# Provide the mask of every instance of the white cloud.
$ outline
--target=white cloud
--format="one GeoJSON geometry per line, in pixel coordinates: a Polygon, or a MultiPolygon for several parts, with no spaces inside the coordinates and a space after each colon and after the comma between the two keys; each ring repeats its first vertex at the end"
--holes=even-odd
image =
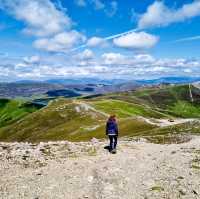
{"type": "MultiPolygon", "coordinates": [[[[199,77],[200,75],[199,67],[200,67],[200,59],[157,59],[148,54],[126,55],[121,54],[112,52],[108,53],[104,53],[99,59],[90,59],[92,54],[89,49],[82,53],[82,59],[80,59],[76,56],[77,57],[69,57],[58,55],[52,54],[48,57],[40,57],[40,64],[25,63],[23,58],[16,59],[16,63],[13,63],[12,61],[2,64],[2,60],[0,66],[0,78],[4,80],[6,79],[10,80],[10,78],[15,79],[44,79],[60,77],[66,78],[87,77],[94,77],[106,79],[107,78],[112,79],[119,78],[128,80],[133,79],[150,79],[157,78],[163,76],[184,76],[199,77]]],[[[36,59],[31,57],[27,59],[34,60],[36,59]]]]}
{"type": "MultiPolygon", "coordinates": [[[[102,57],[102,63],[105,65],[111,65],[128,67],[131,66],[144,65],[142,66],[148,65],[152,65],[156,60],[155,58],[148,54],[137,54],[133,56],[124,55],[120,53],[119,53],[109,52],[111,53],[106,53],[102,54],[101,59],[102,57]]],[[[126,68],[123,69],[126,70],[126,68]]]]}
{"type": "Polygon", "coordinates": [[[183,5],[181,8],[177,9],[172,9],[167,7],[163,2],[164,1],[156,1],[151,5],[148,7],[147,12],[142,15],[138,23],[138,27],[140,28],[144,28],[160,26],[166,26],[172,23],[179,22],[181,22],[185,20],[193,17],[200,16],[200,1],[197,0],[193,2],[192,3],[183,5]]]}
{"type": "Polygon", "coordinates": [[[106,45],[106,41],[102,38],[98,37],[93,37],[89,39],[88,38],[87,45],[87,46],[91,47],[104,46],[106,45]]]}
{"type": "MultiPolygon", "coordinates": [[[[103,41],[104,41],[104,45],[107,46],[108,44],[107,42],[116,38],[122,37],[124,36],[135,32],[139,30],[136,28],[137,29],[132,29],[128,31],[121,33],[113,35],[107,36],[109,37],[102,38],[102,39],[98,37],[93,37],[95,38],[94,41],[90,42],[95,44],[94,45],[94,47],[97,42],[98,44],[100,40],[103,41]]],[[[72,49],[72,51],[75,51],[79,49],[87,47],[87,44],[82,44],[84,45],[81,45],[72,49]]]]}
{"type": "Polygon", "coordinates": [[[109,65],[112,64],[119,64],[123,62],[124,62],[125,56],[124,56],[119,53],[114,53],[110,52],[112,53],[104,53],[102,56],[103,61],[104,63],[109,65]]]}
{"type": "Polygon", "coordinates": [[[15,69],[28,67],[29,66],[25,63],[19,63],[15,65],[15,69]]]}
{"type": "Polygon", "coordinates": [[[29,57],[24,57],[24,62],[27,64],[38,64],[40,61],[40,57],[36,55],[29,57]]]}
{"type": "Polygon", "coordinates": [[[155,60],[155,58],[148,54],[137,54],[139,55],[135,55],[134,58],[135,62],[140,63],[153,63],[155,60]]]}
{"type": "Polygon", "coordinates": [[[0,8],[5,10],[9,13],[13,15],[16,19],[24,22],[25,27],[23,31],[36,37],[35,41],[33,42],[33,46],[39,49],[47,51],[56,52],[62,52],[66,50],[74,47],[74,45],[79,45],[86,40],[85,36],[77,31],[71,29],[73,24],[72,20],[66,14],[66,9],[62,7],[61,1],[57,0],[54,5],[51,0],[33,0],[35,1],[27,0],[0,0],[0,8]]]}
{"type": "Polygon", "coordinates": [[[136,33],[134,32],[129,34],[128,34],[124,36],[118,37],[120,38],[115,38],[113,41],[114,44],[118,47],[130,49],[145,49],[153,47],[157,42],[158,42],[159,38],[153,35],[143,32],[136,33]]]}
{"type": "Polygon", "coordinates": [[[184,69],[184,72],[187,73],[192,73],[192,70],[190,69],[184,69]]]}
{"type": "Polygon", "coordinates": [[[80,53],[76,56],[74,56],[81,60],[89,60],[93,58],[94,58],[94,54],[91,50],[87,49],[84,50],[84,51],[80,53]]]}
{"type": "Polygon", "coordinates": [[[49,0],[36,0],[32,1],[28,0],[0,0],[0,6],[1,8],[6,10],[19,20],[21,20],[25,23],[27,27],[24,30],[26,33],[38,36],[45,36],[57,33],[62,31],[65,29],[70,29],[72,24],[72,22],[70,18],[60,10],[56,9],[55,5],[49,0]]]}
{"type": "Polygon", "coordinates": [[[51,38],[43,38],[39,39],[34,42],[34,47],[38,48],[39,49],[48,51],[53,52],[64,52],[67,50],[68,50],[74,46],[74,45],[79,44],[85,41],[86,40],[85,36],[78,32],[74,30],[67,32],[63,32],[58,34],[51,38]]]}

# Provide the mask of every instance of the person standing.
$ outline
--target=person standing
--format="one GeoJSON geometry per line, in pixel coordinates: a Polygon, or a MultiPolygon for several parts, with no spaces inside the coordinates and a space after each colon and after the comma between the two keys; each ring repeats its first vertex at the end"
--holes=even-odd
{"type": "Polygon", "coordinates": [[[116,119],[116,116],[115,115],[111,115],[108,119],[106,125],[106,135],[108,135],[110,142],[109,151],[112,153],[116,153],[117,140],[118,136],[118,127],[116,119]]]}

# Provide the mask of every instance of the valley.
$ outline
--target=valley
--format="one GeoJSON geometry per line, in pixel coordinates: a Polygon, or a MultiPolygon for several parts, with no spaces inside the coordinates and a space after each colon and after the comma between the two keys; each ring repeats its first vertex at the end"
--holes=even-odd
{"type": "Polygon", "coordinates": [[[87,198],[91,199],[96,198],[122,198],[153,199],[168,198],[197,199],[200,194],[199,183],[200,155],[199,157],[200,139],[200,91],[197,84],[191,85],[182,84],[176,85],[144,86],[124,91],[100,93],[95,93],[67,96],[73,92],[67,92],[61,89],[51,91],[50,96],[42,94],[25,97],[0,98],[0,194],[2,198],[12,197],[17,198],[87,198]],[[105,132],[105,124],[110,114],[116,114],[119,127],[119,137],[117,149],[117,154],[110,154],[108,150],[108,142],[105,132]]]}
{"type": "MultiPolygon", "coordinates": [[[[190,94],[188,85],[160,85],[162,86],[143,87],[133,90],[118,92],[113,92],[90,97],[80,96],[71,97],[59,96],[52,98],[46,101],[48,105],[37,103],[37,97],[33,100],[28,100],[22,101],[10,98],[9,103],[3,102],[7,99],[2,99],[0,110],[1,112],[0,141],[25,141],[32,142],[65,140],[74,141],[88,141],[94,137],[100,139],[105,138],[105,123],[109,115],[116,114],[120,129],[120,136],[137,137],[149,137],[148,140],[156,140],[155,137],[166,135],[167,140],[170,133],[176,135],[182,134],[200,134],[200,91],[197,87],[192,86],[193,101],[191,102],[190,94]]],[[[47,100],[46,96],[45,98],[38,98],[38,102],[42,102],[42,100],[47,100]]]]}

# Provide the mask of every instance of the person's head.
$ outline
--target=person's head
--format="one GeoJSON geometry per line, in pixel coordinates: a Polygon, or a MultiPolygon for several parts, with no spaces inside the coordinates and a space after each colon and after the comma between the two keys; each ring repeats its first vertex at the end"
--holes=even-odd
{"type": "Polygon", "coordinates": [[[116,121],[116,115],[112,114],[114,115],[110,115],[109,120],[116,121]]]}

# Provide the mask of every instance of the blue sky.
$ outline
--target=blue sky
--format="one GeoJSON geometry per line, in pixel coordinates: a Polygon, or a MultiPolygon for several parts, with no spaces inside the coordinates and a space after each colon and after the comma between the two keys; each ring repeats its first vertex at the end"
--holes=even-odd
{"type": "Polygon", "coordinates": [[[200,0],[178,0],[174,1],[168,0],[163,1],[149,0],[125,0],[24,0],[0,0],[0,81],[10,81],[22,79],[33,79],[66,78],[95,77],[109,79],[117,78],[126,79],[151,79],[166,76],[200,76],[200,59],[199,55],[200,49],[200,0]]]}

